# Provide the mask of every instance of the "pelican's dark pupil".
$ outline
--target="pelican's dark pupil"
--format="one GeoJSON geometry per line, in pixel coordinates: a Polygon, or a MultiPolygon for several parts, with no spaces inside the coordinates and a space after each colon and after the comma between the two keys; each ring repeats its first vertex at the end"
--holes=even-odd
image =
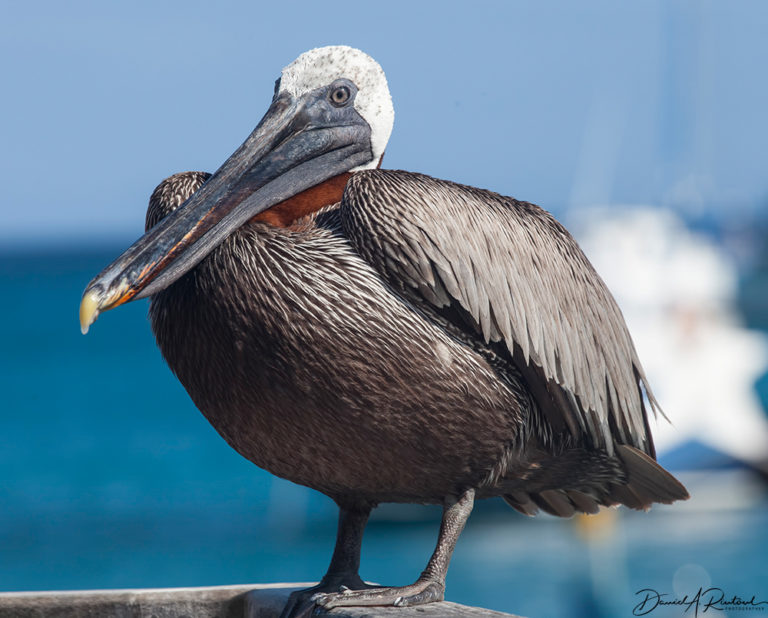
{"type": "Polygon", "coordinates": [[[335,89],[332,93],[332,101],[336,104],[340,105],[346,103],[350,95],[349,88],[342,86],[335,89]]]}

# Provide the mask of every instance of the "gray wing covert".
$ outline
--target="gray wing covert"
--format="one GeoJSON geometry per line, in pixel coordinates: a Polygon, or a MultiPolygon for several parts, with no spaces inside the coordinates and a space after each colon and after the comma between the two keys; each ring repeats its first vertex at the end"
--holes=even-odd
{"type": "Polygon", "coordinates": [[[614,442],[635,446],[654,456],[643,399],[643,390],[655,411],[659,407],[651,393],[619,307],[570,234],[548,213],[537,206],[489,192],[409,172],[372,170],[354,174],[346,187],[340,214],[345,233],[362,256],[396,287],[438,308],[458,307],[465,323],[458,325],[486,342],[501,342],[526,379],[543,414],[551,422],[565,427],[577,440],[613,452],[614,442]]]}

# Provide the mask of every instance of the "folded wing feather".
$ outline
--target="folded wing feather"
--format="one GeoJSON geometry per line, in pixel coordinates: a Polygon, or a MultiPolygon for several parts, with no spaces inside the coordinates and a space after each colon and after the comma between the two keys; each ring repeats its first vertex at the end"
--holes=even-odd
{"type": "Polygon", "coordinates": [[[574,437],[612,453],[615,443],[632,445],[653,456],[652,440],[648,431],[643,391],[655,411],[659,408],[650,390],[620,310],[604,284],[569,233],[548,213],[537,206],[489,192],[409,172],[374,170],[354,174],[346,188],[341,208],[342,226],[358,252],[395,286],[440,310],[452,304],[460,308],[467,324],[460,324],[486,342],[501,342],[529,380],[541,379],[545,385],[538,390],[537,402],[545,415],[569,427],[574,437]]]}

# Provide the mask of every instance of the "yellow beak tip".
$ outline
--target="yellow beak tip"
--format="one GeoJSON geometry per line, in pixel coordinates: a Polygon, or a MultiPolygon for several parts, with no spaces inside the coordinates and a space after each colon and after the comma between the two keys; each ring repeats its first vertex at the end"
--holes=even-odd
{"type": "Polygon", "coordinates": [[[79,315],[81,330],[82,334],[87,334],[90,326],[97,318],[99,314],[100,303],[99,298],[93,291],[87,291],[83,296],[80,306],[79,315]]]}

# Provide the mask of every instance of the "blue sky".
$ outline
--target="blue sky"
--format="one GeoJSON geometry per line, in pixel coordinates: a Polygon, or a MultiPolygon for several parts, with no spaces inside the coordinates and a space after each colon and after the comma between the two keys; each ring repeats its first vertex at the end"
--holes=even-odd
{"type": "Polygon", "coordinates": [[[535,2],[452,3],[448,2],[212,3],[3,2],[0,24],[0,62],[4,93],[0,100],[0,165],[4,178],[0,209],[0,246],[130,241],[141,233],[148,194],[163,177],[187,169],[215,170],[249,133],[267,108],[279,70],[307,48],[342,43],[362,48],[380,62],[388,76],[396,110],[395,127],[384,166],[408,169],[491,189],[537,203],[560,214],[570,207],[610,203],[668,204],[695,216],[703,210],[749,215],[768,200],[768,79],[768,4],[762,0],[718,1],[645,0],[636,2],[548,0],[535,2]]]}

